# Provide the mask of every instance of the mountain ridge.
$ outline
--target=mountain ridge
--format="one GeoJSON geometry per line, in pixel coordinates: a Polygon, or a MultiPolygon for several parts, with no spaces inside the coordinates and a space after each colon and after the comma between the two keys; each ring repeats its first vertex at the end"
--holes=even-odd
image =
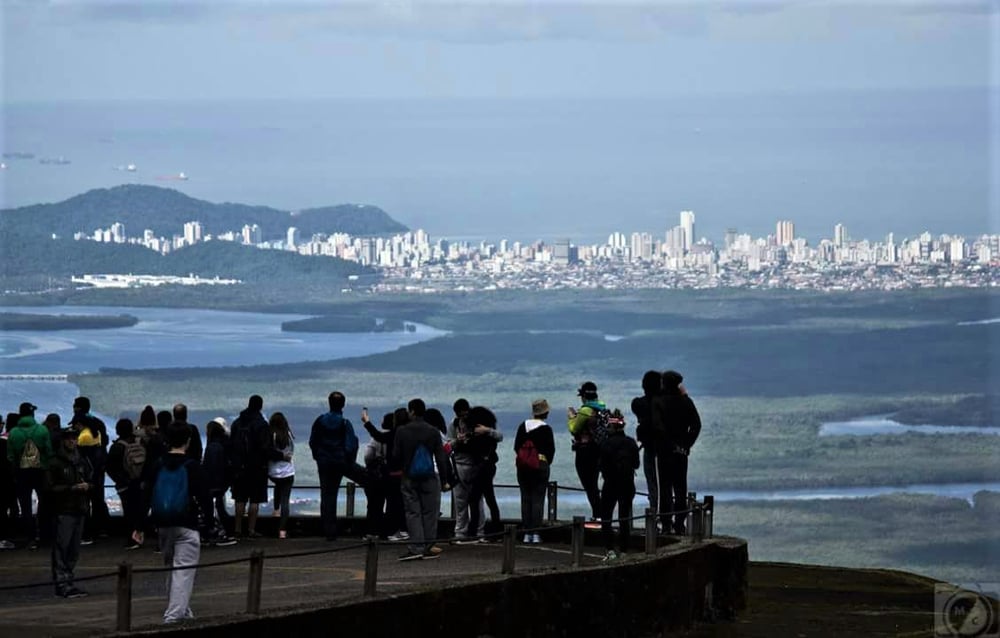
{"type": "Polygon", "coordinates": [[[341,204],[293,212],[266,206],[229,202],[215,203],[195,198],[175,189],[143,184],[125,184],[114,187],[93,189],[59,202],[37,204],[0,210],[0,230],[7,236],[50,236],[54,234],[69,238],[76,232],[89,233],[117,222],[124,224],[127,234],[134,237],[147,229],[162,237],[183,233],[183,223],[199,221],[205,232],[215,235],[239,230],[245,225],[258,224],[265,242],[285,238],[288,228],[295,225],[304,239],[316,234],[347,233],[353,235],[382,235],[403,232],[410,230],[377,206],[362,204],[341,204]]]}

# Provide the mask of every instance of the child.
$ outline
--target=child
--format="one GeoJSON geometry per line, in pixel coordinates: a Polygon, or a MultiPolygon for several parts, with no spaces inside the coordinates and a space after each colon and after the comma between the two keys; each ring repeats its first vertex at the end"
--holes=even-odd
{"type": "Polygon", "coordinates": [[[634,439],[624,433],[624,419],[617,415],[609,420],[609,435],[599,446],[599,466],[603,479],[600,500],[600,512],[602,520],[602,534],[607,552],[604,559],[606,563],[619,557],[614,550],[614,537],[612,529],[613,514],[617,503],[619,524],[619,541],[620,555],[627,552],[631,528],[632,504],[635,493],[634,472],[640,465],[638,445],[634,439]]]}

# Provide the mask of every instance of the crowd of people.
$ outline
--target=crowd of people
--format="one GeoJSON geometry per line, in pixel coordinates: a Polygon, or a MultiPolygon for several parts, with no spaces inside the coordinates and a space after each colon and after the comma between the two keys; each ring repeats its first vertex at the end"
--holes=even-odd
{"type": "MultiPolygon", "coordinates": [[[[290,497],[295,475],[295,437],[286,417],[278,411],[265,418],[263,397],[254,394],[230,426],[221,416],[206,423],[204,449],[199,428],[188,421],[187,407],[180,403],[163,412],[146,405],[135,423],[127,417],[117,420],[113,442],[103,421],[92,414],[88,397],[77,397],[66,428],[57,413],[36,422],[34,405],[27,401],[7,417],[0,450],[0,549],[37,550],[42,543],[50,544],[55,595],[73,599],[87,594],[73,583],[80,547],[109,532],[109,511],[104,496],[105,476],[111,479],[121,500],[125,550],[142,548],[151,532],[167,566],[197,566],[202,545],[226,546],[263,536],[257,529],[261,505],[268,502],[268,485],[273,483],[273,508],[279,540],[287,538],[290,497]],[[225,493],[231,492],[235,514],[228,514],[225,493]]],[[[434,560],[443,552],[437,541],[442,492],[451,490],[456,514],[453,544],[485,543],[499,531],[501,517],[494,489],[499,445],[504,439],[492,410],[456,399],[450,424],[441,412],[417,398],[383,416],[377,426],[362,407],[359,420],[370,438],[362,453],[353,423],[345,416],[346,396],[336,390],[328,396],[328,410],[312,423],[308,445],[319,475],[321,524],[326,540],[338,539],[337,503],[341,481],[346,478],[363,487],[367,499],[366,538],[400,542],[407,546],[399,561],[434,560]]],[[[588,526],[601,528],[608,561],[628,551],[637,468],[644,468],[650,504],[665,532],[684,533],[688,456],[702,428],[698,413],[677,372],[648,371],[642,379],[643,394],[632,401],[637,441],[625,433],[625,417],[599,399],[596,383],[587,381],[577,390],[581,406],[566,410],[576,470],[592,512],[588,526]],[[618,520],[617,540],[612,522],[618,520]]],[[[531,415],[518,425],[512,446],[521,503],[522,543],[541,544],[546,490],[557,449],[546,398],[531,401],[531,415]]],[[[171,623],[194,617],[189,605],[196,569],[168,571],[168,602],[163,622],[171,623]]]]}

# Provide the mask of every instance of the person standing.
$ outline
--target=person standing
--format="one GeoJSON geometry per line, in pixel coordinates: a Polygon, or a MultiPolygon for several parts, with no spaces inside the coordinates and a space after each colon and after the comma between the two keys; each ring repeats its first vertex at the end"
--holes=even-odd
{"type": "Polygon", "coordinates": [[[576,391],[583,405],[579,410],[569,407],[567,413],[567,426],[573,438],[573,450],[576,456],[575,466],[581,485],[585,491],[591,510],[591,519],[588,526],[597,526],[600,518],[600,490],[598,485],[599,469],[599,448],[594,436],[593,428],[600,411],[608,411],[605,403],[599,400],[596,384],[588,380],[576,391]]]}
{"type": "Polygon", "coordinates": [[[201,540],[199,532],[199,518],[204,521],[212,520],[211,502],[200,466],[186,454],[192,432],[185,422],[173,422],[166,428],[167,453],[158,460],[152,472],[152,480],[146,485],[147,501],[151,503],[150,518],[158,529],[160,549],[163,555],[164,565],[176,568],[167,573],[168,602],[163,617],[163,623],[168,624],[195,618],[189,605],[197,571],[191,567],[198,565],[200,557],[201,540]]]}
{"type": "Polygon", "coordinates": [[[91,403],[89,397],[79,396],[74,400],[73,407],[74,414],[69,425],[78,431],[78,451],[87,458],[93,469],[93,475],[90,512],[84,534],[83,545],[92,544],[94,536],[106,536],[110,517],[105,496],[105,481],[107,457],[109,442],[107,430],[103,421],[90,413],[91,403]]]}
{"type": "Polygon", "coordinates": [[[549,403],[544,399],[536,399],[531,406],[533,418],[526,420],[519,425],[515,436],[514,445],[517,480],[520,488],[522,524],[526,531],[523,538],[524,543],[542,543],[537,529],[542,526],[545,497],[550,474],[550,469],[555,453],[554,435],[550,426],[546,423],[549,413],[549,403]]]}
{"type": "Polygon", "coordinates": [[[458,398],[453,405],[454,418],[449,429],[449,440],[451,444],[454,463],[454,485],[452,494],[455,504],[456,513],[455,530],[455,543],[460,544],[473,541],[484,536],[485,530],[485,503],[482,498],[474,505],[470,503],[469,497],[478,464],[470,444],[472,433],[466,421],[470,408],[468,400],[464,398],[458,398]],[[478,529],[469,530],[470,506],[474,506],[480,510],[478,529]]]}
{"type": "Polygon", "coordinates": [[[121,501],[126,530],[125,550],[138,549],[142,547],[144,518],[143,508],[144,498],[142,490],[142,476],[145,469],[146,457],[145,447],[134,432],[134,425],[130,419],[120,419],[116,424],[117,439],[110,447],[106,474],[113,480],[121,501]]]}
{"type": "Polygon", "coordinates": [[[424,420],[426,406],[422,399],[417,398],[410,401],[407,406],[410,417],[409,422],[397,429],[392,455],[403,468],[401,487],[409,539],[408,551],[399,557],[400,562],[421,559],[428,560],[438,558],[438,553],[431,551],[432,541],[437,537],[440,508],[441,492],[450,488],[434,471],[435,462],[440,469],[447,463],[439,430],[424,420]]]}
{"type": "Polygon", "coordinates": [[[287,535],[286,527],[289,514],[291,490],[294,482],[295,470],[293,461],[294,447],[294,437],[291,431],[287,420],[282,412],[275,412],[270,419],[270,424],[274,449],[283,456],[280,460],[273,460],[269,462],[268,472],[270,480],[274,483],[274,515],[279,516],[278,539],[285,539],[287,535]]]}
{"type": "Polygon", "coordinates": [[[328,397],[329,412],[319,416],[312,425],[309,442],[313,458],[316,462],[320,481],[321,519],[325,536],[328,541],[335,541],[338,533],[337,505],[340,483],[345,476],[364,487],[365,482],[364,469],[357,465],[356,460],[359,443],[351,421],[342,415],[347,400],[343,393],[334,390],[328,397]]]}
{"type": "Polygon", "coordinates": [[[659,511],[658,499],[660,483],[657,467],[656,447],[652,438],[652,401],[662,390],[661,372],[650,370],[643,375],[641,384],[644,395],[633,398],[631,405],[632,412],[637,419],[636,438],[641,448],[643,469],[646,480],[649,508],[655,512],[659,511]]]}
{"type": "Polygon", "coordinates": [[[244,512],[248,515],[246,538],[258,538],[262,536],[256,530],[260,504],[267,502],[268,477],[268,461],[279,458],[274,451],[270,427],[262,413],[263,399],[258,395],[253,395],[249,398],[248,405],[232,423],[230,435],[232,443],[232,456],[234,472],[234,480],[232,489],[235,506],[234,532],[237,537],[241,535],[244,512]]]}
{"type": "Polygon", "coordinates": [[[624,420],[617,420],[610,421],[611,426],[608,435],[599,446],[599,464],[603,480],[600,507],[602,526],[602,534],[606,550],[605,561],[612,561],[620,556],[614,550],[614,537],[612,526],[616,505],[618,512],[618,544],[621,555],[627,553],[631,529],[632,505],[635,494],[634,472],[640,465],[639,451],[636,441],[624,433],[624,420]]]}
{"type": "Polygon", "coordinates": [[[78,451],[78,432],[68,427],[61,432],[59,449],[50,462],[45,474],[49,503],[56,522],[51,555],[52,575],[56,595],[65,598],[85,597],[87,593],[74,585],[74,571],[78,560],[86,513],[90,506],[90,494],[92,490],[92,470],[89,460],[78,451]]]}
{"type": "Polygon", "coordinates": [[[186,405],[181,402],[173,406],[172,413],[173,421],[181,423],[188,427],[191,432],[189,444],[187,450],[187,456],[200,465],[203,454],[203,446],[199,429],[195,424],[188,423],[188,410],[186,405]]]}
{"type": "Polygon", "coordinates": [[[34,550],[39,548],[39,528],[32,512],[32,493],[38,497],[39,509],[43,513],[45,471],[53,454],[50,431],[35,420],[34,413],[37,408],[33,404],[25,402],[20,405],[18,425],[10,431],[8,438],[7,456],[13,468],[15,488],[19,505],[21,527],[29,549],[34,550]]]}
{"type": "Polygon", "coordinates": [[[689,453],[700,433],[701,423],[698,411],[682,384],[683,376],[676,371],[668,370],[662,374],[662,393],[652,401],[652,430],[658,463],[658,473],[660,480],[659,516],[665,529],[670,523],[672,513],[672,532],[680,535],[686,532],[685,523],[687,504],[687,478],[689,453]]]}
{"type": "Polygon", "coordinates": [[[202,463],[202,469],[205,475],[210,497],[213,501],[215,512],[215,517],[213,526],[216,530],[216,540],[225,536],[232,527],[231,521],[225,506],[225,494],[232,482],[232,475],[229,450],[229,438],[225,428],[225,418],[217,417],[206,425],[207,442],[205,448],[202,463]]]}

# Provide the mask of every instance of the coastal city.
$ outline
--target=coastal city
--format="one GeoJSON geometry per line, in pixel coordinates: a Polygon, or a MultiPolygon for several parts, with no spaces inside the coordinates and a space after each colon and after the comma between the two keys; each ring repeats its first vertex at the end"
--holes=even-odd
{"type": "Polygon", "coordinates": [[[289,227],[284,238],[265,240],[257,224],[213,236],[197,220],[184,224],[183,233],[166,239],[146,229],[140,237],[127,235],[123,224],[74,235],[74,240],[137,244],[164,254],[201,242],[228,241],[264,249],[293,251],[304,256],[335,257],[373,267],[381,276],[374,291],[438,292],[513,289],[704,289],[709,288],[831,290],[885,290],[948,287],[997,287],[1000,264],[1000,235],[965,236],[923,233],[916,237],[898,239],[891,233],[881,241],[852,238],[843,224],[834,225],[832,238],[824,238],[815,246],[796,234],[793,220],[777,220],[774,234],[756,238],[729,228],[720,246],[705,238],[696,239],[694,211],[680,211],[679,223],[658,236],[648,232],[612,233],[604,244],[575,244],[568,238],[552,242],[488,241],[472,242],[433,238],[422,229],[385,237],[357,237],[345,233],[317,234],[303,238],[296,227],[289,227]]]}

